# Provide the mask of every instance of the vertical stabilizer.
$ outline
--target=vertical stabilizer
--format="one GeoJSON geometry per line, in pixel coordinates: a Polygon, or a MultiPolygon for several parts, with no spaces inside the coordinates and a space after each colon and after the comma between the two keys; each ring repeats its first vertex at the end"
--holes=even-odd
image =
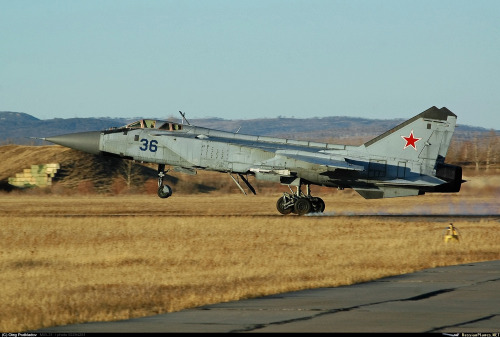
{"type": "Polygon", "coordinates": [[[443,162],[449,147],[456,123],[457,116],[445,107],[439,109],[434,106],[379,136],[367,142],[363,145],[370,154],[374,156],[384,156],[411,161],[422,161],[423,167],[431,170],[434,168],[436,161],[443,162]]]}

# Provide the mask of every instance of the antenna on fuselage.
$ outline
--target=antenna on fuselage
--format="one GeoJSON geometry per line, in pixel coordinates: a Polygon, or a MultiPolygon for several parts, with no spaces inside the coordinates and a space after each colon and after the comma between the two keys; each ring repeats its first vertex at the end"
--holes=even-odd
{"type": "Polygon", "coordinates": [[[190,125],[189,121],[186,119],[185,114],[181,111],[178,112],[181,114],[181,115],[183,119],[183,123],[181,124],[184,124],[184,120],[188,125],[190,125]]]}

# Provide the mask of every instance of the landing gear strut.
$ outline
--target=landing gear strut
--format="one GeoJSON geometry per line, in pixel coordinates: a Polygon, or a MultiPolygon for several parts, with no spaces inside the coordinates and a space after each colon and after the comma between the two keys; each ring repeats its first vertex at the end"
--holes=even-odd
{"type": "Polygon", "coordinates": [[[292,212],[299,215],[303,215],[309,213],[320,213],[324,212],[325,207],[325,203],[321,198],[317,197],[312,197],[310,193],[310,186],[308,183],[306,186],[307,193],[305,195],[301,190],[301,185],[297,186],[297,193],[291,193],[285,192],[282,197],[279,198],[276,205],[279,212],[284,215],[292,213],[292,212]]]}
{"type": "Polygon", "coordinates": [[[163,183],[163,179],[166,174],[165,169],[165,165],[163,164],[159,164],[158,167],[158,196],[161,198],[167,198],[171,196],[172,194],[172,190],[170,186],[168,185],[164,185],[163,183]]]}

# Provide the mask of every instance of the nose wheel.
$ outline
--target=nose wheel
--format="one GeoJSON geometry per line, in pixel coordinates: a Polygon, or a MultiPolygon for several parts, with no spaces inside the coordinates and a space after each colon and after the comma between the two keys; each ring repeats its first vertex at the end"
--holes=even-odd
{"type": "Polygon", "coordinates": [[[158,188],[158,196],[161,198],[167,198],[171,196],[172,194],[172,190],[170,186],[168,185],[163,185],[158,188]]]}
{"type": "Polygon", "coordinates": [[[172,194],[172,190],[170,186],[168,185],[164,185],[163,183],[163,179],[167,173],[163,170],[165,169],[165,165],[163,164],[159,164],[158,169],[158,196],[161,198],[167,198],[171,196],[172,194]]]}

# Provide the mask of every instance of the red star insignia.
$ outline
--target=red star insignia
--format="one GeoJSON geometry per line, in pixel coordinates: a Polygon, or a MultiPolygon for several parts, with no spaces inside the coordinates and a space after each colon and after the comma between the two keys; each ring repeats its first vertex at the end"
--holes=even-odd
{"type": "Polygon", "coordinates": [[[415,143],[423,138],[415,138],[413,134],[413,129],[412,129],[410,134],[408,137],[402,136],[400,137],[402,138],[406,141],[406,145],[404,146],[404,150],[405,149],[410,146],[417,150],[415,143]]]}

